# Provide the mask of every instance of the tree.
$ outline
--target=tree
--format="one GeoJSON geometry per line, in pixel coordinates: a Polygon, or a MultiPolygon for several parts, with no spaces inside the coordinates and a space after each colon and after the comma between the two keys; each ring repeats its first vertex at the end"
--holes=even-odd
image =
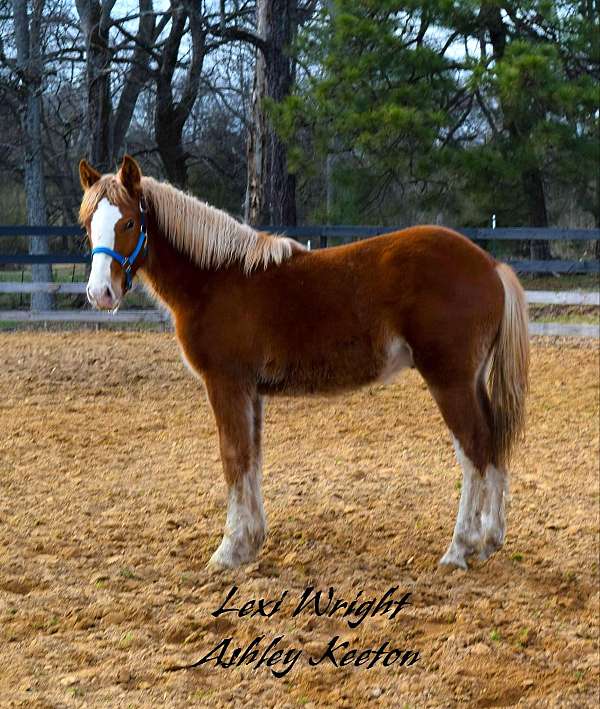
{"type": "Polygon", "coordinates": [[[199,84],[206,52],[206,39],[207,31],[200,9],[194,7],[192,0],[171,0],[171,27],[162,49],[156,74],[156,99],[154,119],[156,144],[169,180],[183,189],[187,182],[187,161],[189,156],[183,144],[183,133],[186,122],[190,116],[198,95],[199,84]],[[175,75],[182,40],[189,28],[191,45],[191,59],[188,63],[178,101],[175,97],[175,75]]]}
{"type": "MultiPolygon", "coordinates": [[[[500,224],[546,227],[550,224],[549,187],[565,181],[567,190],[572,191],[573,181],[565,178],[574,169],[584,175],[583,182],[589,184],[598,151],[589,132],[590,127],[597,124],[597,89],[592,76],[594,72],[590,41],[582,42],[581,10],[573,3],[553,4],[534,0],[528,3],[496,2],[489,0],[476,10],[467,2],[458,4],[448,19],[459,28],[466,39],[479,37],[481,50],[470,70],[469,85],[487,125],[486,138],[466,152],[462,163],[467,175],[467,188],[494,212],[498,213],[500,224]]],[[[550,258],[549,242],[531,241],[531,258],[550,258]]]]}
{"type": "Polygon", "coordinates": [[[90,161],[102,171],[107,173],[113,162],[112,115],[112,102],[110,80],[110,73],[112,54],[109,44],[109,33],[111,25],[110,15],[116,0],[107,0],[103,3],[98,0],[75,0],[85,39],[86,63],[87,105],[86,117],[88,136],[88,146],[87,155],[90,161]]]}
{"type": "Polygon", "coordinates": [[[151,0],[139,0],[139,19],[137,35],[131,36],[126,28],[130,15],[115,19],[111,15],[117,0],[75,0],[85,41],[87,102],[86,121],[88,141],[87,156],[91,163],[103,171],[111,170],[122,149],[127,131],[130,125],[137,100],[150,75],[150,59],[157,32],[156,17],[151,0]],[[110,32],[112,28],[117,28],[127,41],[126,71],[122,79],[123,83],[117,107],[113,108],[114,95],[112,85],[114,66],[118,48],[111,45],[110,32]]]}
{"type": "MultiPolygon", "coordinates": [[[[287,143],[292,169],[311,183],[328,174],[328,218],[352,220],[374,213],[385,218],[387,203],[401,200],[403,210],[393,218],[397,224],[418,203],[422,219],[444,205],[446,214],[461,224],[488,224],[494,212],[500,224],[545,227],[558,218],[558,207],[551,204],[550,193],[559,191],[591,212],[597,204],[598,125],[597,90],[599,75],[597,3],[486,0],[483,4],[460,2],[399,3],[395,0],[330,0],[317,21],[300,34],[300,51],[307,70],[290,95],[275,111],[277,129],[287,143]]],[[[550,257],[548,243],[535,241],[530,248],[533,258],[550,257]]]]}
{"type": "Polygon", "coordinates": [[[290,94],[295,80],[295,70],[294,43],[299,25],[313,14],[316,3],[309,0],[305,6],[300,6],[296,0],[256,0],[254,27],[240,26],[237,20],[244,19],[244,12],[234,11],[226,14],[225,1],[221,3],[220,23],[212,27],[212,33],[216,36],[234,41],[240,41],[250,44],[255,50],[255,65],[251,99],[251,116],[248,126],[247,160],[248,170],[245,207],[245,219],[252,224],[283,224],[292,225],[296,223],[296,177],[288,168],[287,146],[275,129],[271,117],[272,110],[290,94]]]}
{"type": "MultiPolygon", "coordinates": [[[[44,0],[33,0],[30,14],[27,0],[13,0],[13,16],[16,50],[16,61],[14,66],[21,88],[19,92],[20,102],[19,106],[24,144],[24,178],[26,197],[27,219],[29,225],[42,226],[47,224],[45,183],[43,166],[42,125],[42,92],[44,73],[42,50],[42,23],[44,7],[44,0]]],[[[36,292],[31,295],[31,309],[46,310],[53,308],[53,298],[50,293],[36,292]]],[[[37,282],[48,282],[52,280],[51,266],[47,264],[32,264],[32,281],[37,282]]],[[[47,237],[32,236],[29,243],[29,254],[44,255],[49,253],[47,237]]]]}
{"type": "Polygon", "coordinates": [[[252,91],[252,115],[248,137],[246,219],[253,224],[275,224],[296,225],[295,176],[288,171],[287,147],[272,126],[267,112],[269,105],[279,103],[290,94],[294,82],[295,64],[291,52],[298,25],[298,6],[294,0],[257,0],[256,8],[258,36],[263,40],[256,54],[254,80],[252,91]]]}
{"type": "Polygon", "coordinates": [[[295,170],[312,169],[307,165],[316,159],[312,174],[322,172],[324,159],[337,155],[330,179],[339,186],[337,201],[328,208],[328,216],[334,219],[362,218],[369,205],[383,201],[394,183],[404,191],[444,190],[449,182],[440,170],[440,154],[462,128],[469,105],[468,96],[458,86],[455,74],[460,67],[447,53],[451,43],[436,22],[440,15],[430,3],[423,7],[388,1],[373,3],[362,0],[335,0],[324,9],[319,23],[309,28],[311,34],[302,36],[303,60],[311,69],[293,93],[275,112],[277,128],[288,144],[295,170]]]}

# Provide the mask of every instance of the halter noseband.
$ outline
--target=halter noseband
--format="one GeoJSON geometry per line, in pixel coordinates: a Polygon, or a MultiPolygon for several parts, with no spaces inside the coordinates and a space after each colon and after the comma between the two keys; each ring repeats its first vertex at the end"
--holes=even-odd
{"type": "Polygon", "coordinates": [[[132,253],[128,256],[123,256],[116,251],[107,247],[101,246],[96,247],[91,250],[91,256],[100,253],[105,254],[111,257],[119,263],[125,272],[125,283],[124,294],[130,290],[132,285],[133,273],[132,268],[139,254],[143,251],[143,256],[147,255],[147,231],[145,215],[147,210],[144,198],[141,196],[139,205],[140,211],[141,225],[140,234],[136,245],[132,253]]]}

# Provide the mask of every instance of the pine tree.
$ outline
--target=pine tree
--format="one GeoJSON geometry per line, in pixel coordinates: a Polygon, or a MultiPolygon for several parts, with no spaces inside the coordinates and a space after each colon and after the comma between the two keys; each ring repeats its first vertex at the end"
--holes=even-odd
{"type": "MultiPolygon", "coordinates": [[[[598,221],[598,83],[599,73],[597,4],[540,1],[475,3],[470,0],[411,3],[363,0],[334,0],[303,36],[298,47],[311,76],[298,84],[294,95],[273,109],[278,129],[290,146],[290,164],[301,174],[316,177],[333,151],[343,157],[335,162],[337,220],[360,219],[360,209],[395,184],[419,201],[422,208],[452,203],[455,219],[464,225],[486,225],[494,212],[500,225],[544,227],[557,220],[549,199],[550,187],[576,201],[598,221]]],[[[550,254],[547,242],[533,242],[532,256],[547,258],[550,254]]]]}

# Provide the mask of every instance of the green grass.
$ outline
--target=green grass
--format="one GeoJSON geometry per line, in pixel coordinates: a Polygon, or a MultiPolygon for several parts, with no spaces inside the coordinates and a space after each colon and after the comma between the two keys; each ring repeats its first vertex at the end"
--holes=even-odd
{"type": "Polygon", "coordinates": [[[521,647],[527,647],[531,640],[531,636],[532,634],[529,628],[524,628],[519,632],[517,640],[517,644],[521,647]]]}
{"type": "Polygon", "coordinates": [[[532,318],[535,322],[546,323],[568,323],[591,324],[599,324],[599,315],[589,314],[585,313],[581,314],[573,313],[564,315],[560,314],[554,314],[537,318],[532,318]]]}
{"type": "Polygon", "coordinates": [[[122,648],[127,648],[131,646],[135,639],[133,632],[128,632],[123,635],[119,641],[119,646],[122,648]]]}
{"type": "Polygon", "coordinates": [[[141,578],[135,574],[133,570],[128,567],[122,567],[120,571],[120,576],[126,579],[135,580],[141,580],[141,578]]]}
{"type": "MultiPolygon", "coordinates": [[[[85,264],[76,264],[72,265],[66,264],[56,264],[52,266],[52,278],[53,282],[82,282],[86,280],[87,274],[85,264]]],[[[29,266],[24,266],[23,269],[0,270],[0,281],[11,282],[31,282],[32,278],[31,274],[31,270],[29,266]]]]}
{"type": "Polygon", "coordinates": [[[550,275],[546,275],[536,278],[529,276],[520,276],[520,281],[525,290],[539,290],[562,291],[579,290],[592,291],[596,291],[600,289],[600,274],[572,275],[568,274],[554,276],[550,275]]]}
{"type": "MultiPolygon", "coordinates": [[[[52,282],[61,283],[76,283],[87,282],[87,272],[85,264],[57,264],[52,266],[52,282]]],[[[0,294],[0,310],[28,309],[30,305],[30,294],[0,294]]],[[[154,303],[142,289],[128,294],[123,306],[128,309],[154,308],[154,303]]],[[[0,282],[30,283],[32,279],[30,267],[25,267],[21,270],[0,270],[0,282]]],[[[84,294],[55,294],[55,309],[78,309],[85,298],[84,294]]]]}
{"type": "Polygon", "coordinates": [[[27,331],[52,331],[56,332],[90,330],[93,331],[102,330],[106,330],[118,332],[128,331],[133,332],[163,332],[172,331],[172,327],[167,323],[140,322],[138,323],[114,323],[110,322],[100,323],[66,322],[20,322],[0,320],[0,333],[4,332],[27,331]]]}

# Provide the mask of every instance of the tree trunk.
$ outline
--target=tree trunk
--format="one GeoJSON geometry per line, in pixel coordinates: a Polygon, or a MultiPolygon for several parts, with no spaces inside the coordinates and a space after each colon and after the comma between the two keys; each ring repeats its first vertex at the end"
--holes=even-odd
{"type": "Polygon", "coordinates": [[[265,98],[278,103],[289,95],[294,79],[294,63],[290,56],[289,51],[297,30],[297,9],[295,0],[257,0],[257,33],[264,41],[264,51],[257,52],[253,96],[253,118],[248,141],[248,172],[246,207],[246,220],[253,224],[266,223],[273,225],[295,225],[297,220],[295,199],[296,179],[288,171],[286,146],[278,137],[265,113],[265,98]]]}
{"type": "Polygon", "coordinates": [[[329,152],[326,157],[325,168],[326,194],[326,216],[327,224],[331,224],[332,222],[335,205],[335,193],[334,170],[334,165],[336,156],[333,152],[329,152]]]}
{"type": "Polygon", "coordinates": [[[158,150],[168,181],[180,188],[185,189],[187,181],[187,154],[183,146],[183,125],[175,117],[170,105],[166,108],[161,108],[160,103],[157,99],[157,106],[155,116],[155,138],[158,150]]]}
{"type": "MultiPolygon", "coordinates": [[[[527,205],[529,227],[548,227],[548,221],[544,187],[541,172],[536,165],[523,170],[521,181],[527,205]]],[[[507,29],[503,21],[501,7],[497,4],[483,5],[480,13],[490,37],[496,61],[501,61],[504,57],[507,39],[507,29]]],[[[506,111],[506,107],[502,106],[505,117],[505,124],[511,138],[512,145],[517,146],[528,141],[532,126],[527,125],[527,118],[511,116],[506,111]]],[[[530,258],[534,260],[546,260],[551,258],[550,246],[548,241],[530,241],[530,258]]]]}
{"type": "Polygon", "coordinates": [[[111,171],[123,147],[138,97],[150,74],[149,52],[153,46],[156,18],[151,0],[139,0],[139,10],[140,16],[137,35],[134,42],[131,63],[125,77],[118,105],[113,112],[111,85],[111,76],[113,53],[109,39],[111,23],[111,12],[117,0],[75,0],[85,38],[86,56],[87,108],[86,114],[87,128],[87,157],[100,171],[111,171]]]}
{"type": "MultiPolygon", "coordinates": [[[[595,259],[600,260],[600,240],[596,240],[594,250],[594,255],[595,259]]],[[[596,208],[595,211],[595,220],[594,218],[596,228],[600,228],[600,209],[596,208]]]]}
{"type": "Polygon", "coordinates": [[[168,180],[184,190],[187,182],[187,162],[188,154],[184,146],[183,133],[185,124],[191,113],[198,94],[199,84],[206,49],[205,44],[206,33],[201,12],[192,0],[173,1],[171,28],[163,48],[156,84],[157,91],[154,118],[156,143],[168,180]],[[185,81],[180,100],[176,102],[173,96],[173,81],[181,42],[185,32],[188,18],[192,49],[192,56],[186,72],[185,81]]]}
{"type": "MultiPolygon", "coordinates": [[[[14,21],[17,52],[17,62],[25,90],[25,98],[22,107],[21,120],[24,139],[25,167],[24,176],[28,225],[46,226],[47,219],[41,131],[42,113],[42,90],[43,68],[42,64],[40,27],[44,0],[34,0],[30,19],[28,15],[27,0],[14,0],[14,21]]],[[[51,293],[33,293],[31,297],[31,310],[48,310],[53,308],[54,300],[51,293]]],[[[51,282],[52,276],[50,264],[32,264],[32,282],[51,282]]],[[[29,254],[44,255],[49,253],[47,237],[30,237],[29,254]]]]}
{"type": "MultiPolygon", "coordinates": [[[[336,207],[336,197],[335,170],[339,155],[339,138],[335,135],[330,143],[330,152],[326,155],[325,171],[326,205],[326,218],[328,224],[332,224],[334,217],[334,211],[336,207]]],[[[332,31],[335,31],[335,25],[337,17],[337,6],[334,0],[327,0],[326,4],[332,31]]]]}
{"type": "MultiPolygon", "coordinates": [[[[590,192],[589,198],[585,200],[586,203],[584,208],[591,209],[594,219],[594,224],[596,228],[600,228],[600,170],[596,170],[593,186],[590,192]]],[[[600,240],[596,240],[594,248],[594,258],[600,261],[600,240]]]]}
{"type": "MultiPolygon", "coordinates": [[[[524,192],[527,202],[529,217],[529,225],[533,227],[548,227],[548,220],[544,188],[542,178],[539,169],[534,168],[524,172],[522,179],[524,192]]],[[[530,243],[530,258],[533,260],[547,260],[551,259],[550,245],[548,241],[542,240],[532,240],[530,243]]]]}
{"type": "MultiPolygon", "coordinates": [[[[272,223],[270,218],[267,202],[265,176],[268,170],[267,161],[267,124],[263,101],[267,94],[265,54],[257,49],[255,53],[255,66],[251,99],[251,118],[248,131],[247,146],[247,179],[244,221],[254,225],[264,225],[272,223]]],[[[257,7],[257,32],[260,37],[265,37],[267,33],[266,23],[267,17],[263,3],[257,7]]]]}
{"type": "Polygon", "coordinates": [[[114,166],[113,124],[110,74],[112,57],[109,44],[110,14],[116,0],[106,0],[102,3],[98,0],[75,0],[85,37],[86,55],[87,113],[86,111],[88,140],[87,155],[91,163],[102,172],[109,172],[114,166]]]}
{"type": "Polygon", "coordinates": [[[149,50],[153,45],[156,20],[156,16],[153,11],[152,0],[139,0],[140,17],[137,35],[130,68],[127,73],[117,108],[114,113],[113,124],[112,147],[114,155],[118,158],[124,145],[127,132],[130,126],[134,111],[140,92],[147,82],[150,74],[150,59],[149,50]]]}

